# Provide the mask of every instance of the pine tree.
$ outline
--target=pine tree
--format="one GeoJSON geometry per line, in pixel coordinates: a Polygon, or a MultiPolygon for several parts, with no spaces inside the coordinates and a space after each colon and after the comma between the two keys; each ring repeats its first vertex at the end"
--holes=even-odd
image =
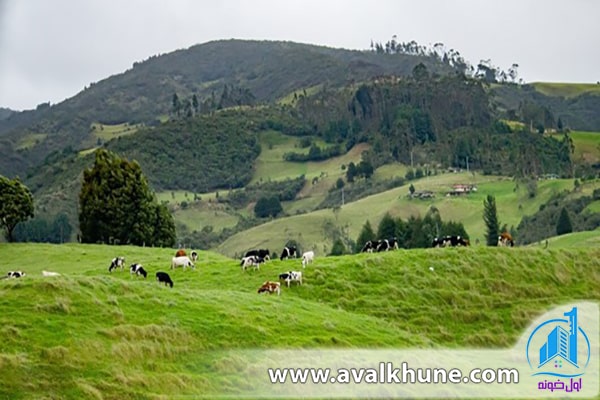
{"type": "Polygon", "coordinates": [[[369,241],[376,240],[376,236],[374,231],[373,230],[369,220],[367,220],[365,224],[363,226],[359,235],[357,239],[356,246],[356,252],[360,252],[362,248],[368,240],[369,241]]]}
{"type": "Polygon", "coordinates": [[[557,223],[556,227],[556,231],[557,235],[561,235],[565,234],[570,233],[573,231],[571,220],[569,216],[568,212],[565,207],[563,207],[560,213],[557,223]]]}
{"type": "Polygon", "coordinates": [[[29,189],[17,178],[12,180],[0,175],[0,227],[4,229],[6,241],[13,242],[13,232],[17,224],[33,217],[34,213],[33,197],[29,189]]]}
{"type": "Polygon", "coordinates": [[[483,217],[486,227],[486,242],[488,246],[496,246],[498,242],[499,230],[500,223],[498,219],[497,212],[495,197],[489,194],[484,202],[484,208],[483,217]]]}
{"type": "Polygon", "coordinates": [[[378,228],[377,234],[377,238],[382,239],[387,239],[392,238],[396,236],[396,222],[389,213],[386,213],[380,222],[378,228]]]}

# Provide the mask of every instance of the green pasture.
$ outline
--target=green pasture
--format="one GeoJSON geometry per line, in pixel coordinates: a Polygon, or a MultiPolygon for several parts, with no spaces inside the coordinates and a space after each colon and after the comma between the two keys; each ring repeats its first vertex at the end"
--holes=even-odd
{"type": "Polygon", "coordinates": [[[16,150],[24,150],[28,149],[45,140],[48,134],[42,133],[29,133],[21,138],[18,142],[16,146],[16,150]]]}
{"type": "Polygon", "coordinates": [[[548,96],[557,96],[569,98],[588,93],[596,94],[600,95],[600,84],[594,83],[568,83],[546,82],[535,82],[530,84],[535,87],[536,90],[548,96]]]}
{"type": "Polygon", "coordinates": [[[202,250],[195,269],[168,269],[174,249],[97,245],[0,244],[0,275],[9,270],[24,270],[25,278],[0,280],[0,371],[2,375],[0,398],[21,399],[112,399],[215,398],[223,393],[235,398],[243,395],[244,382],[238,373],[243,370],[243,360],[222,355],[224,351],[238,349],[310,348],[421,348],[510,347],[532,320],[554,305],[578,299],[600,300],[600,254],[598,246],[573,249],[546,248],[494,248],[482,247],[415,250],[336,257],[318,257],[303,271],[304,285],[282,288],[281,295],[257,295],[257,288],[266,280],[276,280],[280,272],[301,268],[299,260],[272,260],[257,270],[241,271],[238,260],[202,250]],[[126,257],[126,264],[141,262],[150,274],[147,279],[131,276],[127,270],[108,273],[109,260],[118,255],[126,257]],[[169,272],[175,287],[160,286],[153,278],[158,270],[169,272]],[[61,273],[58,277],[42,277],[41,270],[61,273]]]}
{"type": "Polygon", "coordinates": [[[96,138],[99,138],[106,142],[110,140],[121,136],[133,134],[144,125],[140,124],[131,124],[127,123],[108,125],[110,124],[103,124],[95,122],[97,123],[92,123],[90,129],[93,133],[96,138]]]}
{"type": "Polygon", "coordinates": [[[569,134],[573,141],[574,149],[574,153],[573,157],[575,161],[582,161],[586,163],[595,163],[600,162],[600,132],[578,131],[571,131],[569,134]]]}
{"type": "Polygon", "coordinates": [[[294,97],[295,94],[298,98],[303,95],[310,96],[316,93],[323,88],[323,84],[312,86],[302,90],[296,90],[281,98],[277,102],[278,104],[283,105],[291,105],[295,104],[296,100],[294,97]]]}
{"type": "Polygon", "coordinates": [[[484,200],[488,194],[496,197],[499,221],[509,227],[517,226],[523,216],[532,214],[553,195],[564,190],[573,188],[573,180],[549,180],[537,182],[537,195],[531,199],[524,184],[518,184],[508,178],[491,176],[486,176],[464,172],[440,174],[413,181],[401,187],[373,195],[345,205],[336,210],[325,209],[275,220],[239,233],[229,238],[215,250],[231,256],[238,254],[248,249],[264,247],[280,249],[290,240],[294,240],[304,248],[315,250],[322,255],[329,252],[332,244],[331,225],[343,230],[353,241],[357,238],[364,223],[368,220],[376,228],[382,217],[387,213],[406,220],[412,215],[424,216],[433,205],[438,209],[443,220],[461,221],[474,244],[478,240],[484,243],[485,233],[485,225],[482,217],[484,200]],[[454,197],[445,196],[455,184],[475,184],[479,190],[470,194],[454,197]],[[429,190],[434,192],[435,198],[423,200],[409,198],[409,187],[412,182],[416,190],[429,190]]]}

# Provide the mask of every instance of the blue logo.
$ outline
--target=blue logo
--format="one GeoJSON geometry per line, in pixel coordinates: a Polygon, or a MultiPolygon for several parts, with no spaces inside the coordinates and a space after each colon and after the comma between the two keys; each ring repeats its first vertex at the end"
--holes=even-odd
{"type": "Polygon", "coordinates": [[[551,319],[542,323],[535,328],[528,339],[526,348],[527,360],[533,372],[532,376],[544,375],[562,378],[572,378],[581,377],[589,363],[591,352],[590,342],[584,330],[578,324],[577,306],[562,314],[569,319],[551,319]]]}

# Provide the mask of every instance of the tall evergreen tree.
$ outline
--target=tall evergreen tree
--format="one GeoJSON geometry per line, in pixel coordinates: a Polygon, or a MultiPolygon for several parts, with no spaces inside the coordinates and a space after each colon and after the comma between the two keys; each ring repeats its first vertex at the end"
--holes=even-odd
{"type": "Polygon", "coordinates": [[[557,221],[556,230],[557,235],[561,235],[565,234],[570,233],[573,231],[571,220],[569,216],[568,212],[564,206],[561,210],[559,217],[557,221]]]}
{"type": "Polygon", "coordinates": [[[172,217],[166,210],[160,210],[146,180],[138,163],[134,161],[130,162],[121,158],[105,149],[99,149],[95,155],[95,163],[93,167],[84,171],[83,183],[79,197],[80,210],[79,217],[81,236],[81,241],[85,243],[97,243],[95,242],[159,246],[173,246],[176,236],[172,217]]]}
{"type": "Polygon", "coordinates": [[[355,247],[356,252],[360,252],[360,251],[367,241],[371,241],[376,239],[375,233],[373,230],[369,220],[367,220],[363,226],[359,235],[356,242],[356,249],[355,247]]]}
{"type": "Polygon", "coordinates": [[[392,238],[396,236],[396,222],[390,214],[386,213],[380,222],[378,227],[377,236],[378,239],[387,239],[392,238]]]}
{"type": "Polygon", "coordinates": [[[484,208],[483,217],[486,227],[486,242],[488,246],[496,246],[498,242],[499,230],[500,224],[498,218],[495,197],[489,194],[484,202],[484,208]]]}

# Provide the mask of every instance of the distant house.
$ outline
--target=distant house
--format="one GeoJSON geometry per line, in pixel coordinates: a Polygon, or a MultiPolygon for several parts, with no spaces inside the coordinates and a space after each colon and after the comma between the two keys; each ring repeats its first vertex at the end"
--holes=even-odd
{"type": "Polygon", "coordinates": [[[426,199],[434,198],[435,196],[434,192],[426,190],[422,190],[424,191],[416,191],[410,195],[411,198],[426,199]]]}
{"type": "Polygon", "coordinates": [[[546,174],[538,176],[538,180],[552,180],[559,179],[559,176],[556,174],[546,174]]]}
{"type": "Polygon", "coordinates": [[[453,186],[453,190],[450,191],[446,193],[446,196],[456,196],[469,194],[469,193],[477,191],[477,187],[475,185],[467,184],[456,184],[454,185],[453,186]]]}

